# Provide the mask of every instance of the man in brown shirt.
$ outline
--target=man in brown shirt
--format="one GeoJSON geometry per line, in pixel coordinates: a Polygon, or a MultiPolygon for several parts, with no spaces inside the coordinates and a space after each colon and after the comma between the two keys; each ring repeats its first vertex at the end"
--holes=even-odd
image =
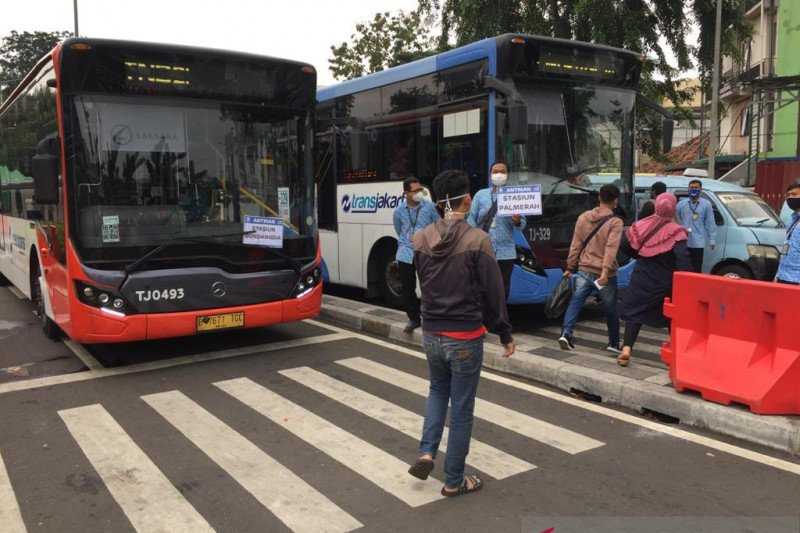
{"type": "Polygon", "coordinates": [[[619,319],[617,311],[617,282],[616,273],[618,266],[616,260],[624,224],[613,212],[618,204],[620,192],[616,186],[608,184],[601,187],[599,194],[599,206],[582,214],[577,221],[567,261],[567,268],[563,276],[572,278],[573,295],[566,311],[561,336],[558,341],[563,350],[574,350],[573,332],[581,310],[587,298],[592,295],[598,295],[603,304],[606,313],[609,342],[606,350],[616,354],[620,353],[619,340],[619,319]]]}

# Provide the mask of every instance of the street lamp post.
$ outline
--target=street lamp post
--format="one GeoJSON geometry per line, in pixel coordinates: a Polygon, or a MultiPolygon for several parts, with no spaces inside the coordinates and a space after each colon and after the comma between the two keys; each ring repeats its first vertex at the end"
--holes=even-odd
{"type": "Polygon", "coordinates": [[[74,34],[76,37],[79,36],[78,12],[78,0],[73,0],[74,10],[74,34]]]}
{"type": "Polygon", "coordinates": [[[722,0],[716,0],[716,17],[714,43],[714,63],[712,77],[712,103],[710,127],[710,144],[708,170],[708,177],[712,179],[716,179],[716,157],[719,147],[719,104],[720,82],[721,29],[722,21],[722,0]]]}

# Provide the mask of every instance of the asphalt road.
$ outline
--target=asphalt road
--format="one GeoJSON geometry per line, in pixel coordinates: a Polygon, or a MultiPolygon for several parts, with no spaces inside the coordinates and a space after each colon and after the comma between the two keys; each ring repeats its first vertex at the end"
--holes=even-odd
{"type": "Polygon", "coordinates": [[[442,454],[430,482],[418,482],[406,474],[407,463],[414,459],[424,406],[426,363],[419,352],[319,324],[301,323],[195,341],[127,346],[115,366],[0,384],[0,530],[70,532],[103,531],[422,531],[649,531],[800,531],[800,460],[746,444],[676,428],[565,395],[542,386],[485,372],[480,386],[469,471],[479,471],[487,482],[484,492],[447,501],[440,497],[442,454]]]}

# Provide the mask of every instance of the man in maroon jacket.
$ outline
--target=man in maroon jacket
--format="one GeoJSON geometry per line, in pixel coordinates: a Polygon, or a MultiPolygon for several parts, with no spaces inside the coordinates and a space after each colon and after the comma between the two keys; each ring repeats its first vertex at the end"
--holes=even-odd
{"type": "Polygon", "coordinates": [[[471,206],[469,177],[461,171],[444,171],[436,177],[433,186],[438,205],[444,209],[445,218],[414,234],[414,262],[418,271],[422,296],[422,314],[423,342],[429,366],[430,386],[418,460],[409,470],[410,475],[426,480],[432,469],[441,440],[449,402],[451,404],[450,431],[444,468],[446,479],[441,493],[449,498],[480,490],[484,482],[476,475],[463,475],[471,437],[475,399],[483,358],[483,341],[488,327],[497,332],[505,349],[504,357],[512,356],[515,348],[507,315],[503,279],[495,257],[489,236],[482,230],[471,227],[464,219],[471,206]]]}

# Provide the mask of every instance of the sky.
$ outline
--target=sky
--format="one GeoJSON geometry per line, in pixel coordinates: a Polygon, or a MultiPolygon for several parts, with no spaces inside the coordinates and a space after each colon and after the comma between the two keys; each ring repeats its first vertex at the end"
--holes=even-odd
{"type": "MultiPolygon", "coordinates": [[[[170,43],[228,49],[309,62],[317,68],[319,85],[328,85],[334,82],[327,65],[331,46],[348,40],[357,23],[370,20],[376,11],[413,10],[418,0],[279,0],[136,0],[131,2],[115,0],[78,0],[80,34],[84,36],[170,43]]],[[[0,22],[0,38],[13,31],[42,31],[73,30],[73,0],[23,0],[11,2],[12,7],[4,10],[0,22]]]]}

